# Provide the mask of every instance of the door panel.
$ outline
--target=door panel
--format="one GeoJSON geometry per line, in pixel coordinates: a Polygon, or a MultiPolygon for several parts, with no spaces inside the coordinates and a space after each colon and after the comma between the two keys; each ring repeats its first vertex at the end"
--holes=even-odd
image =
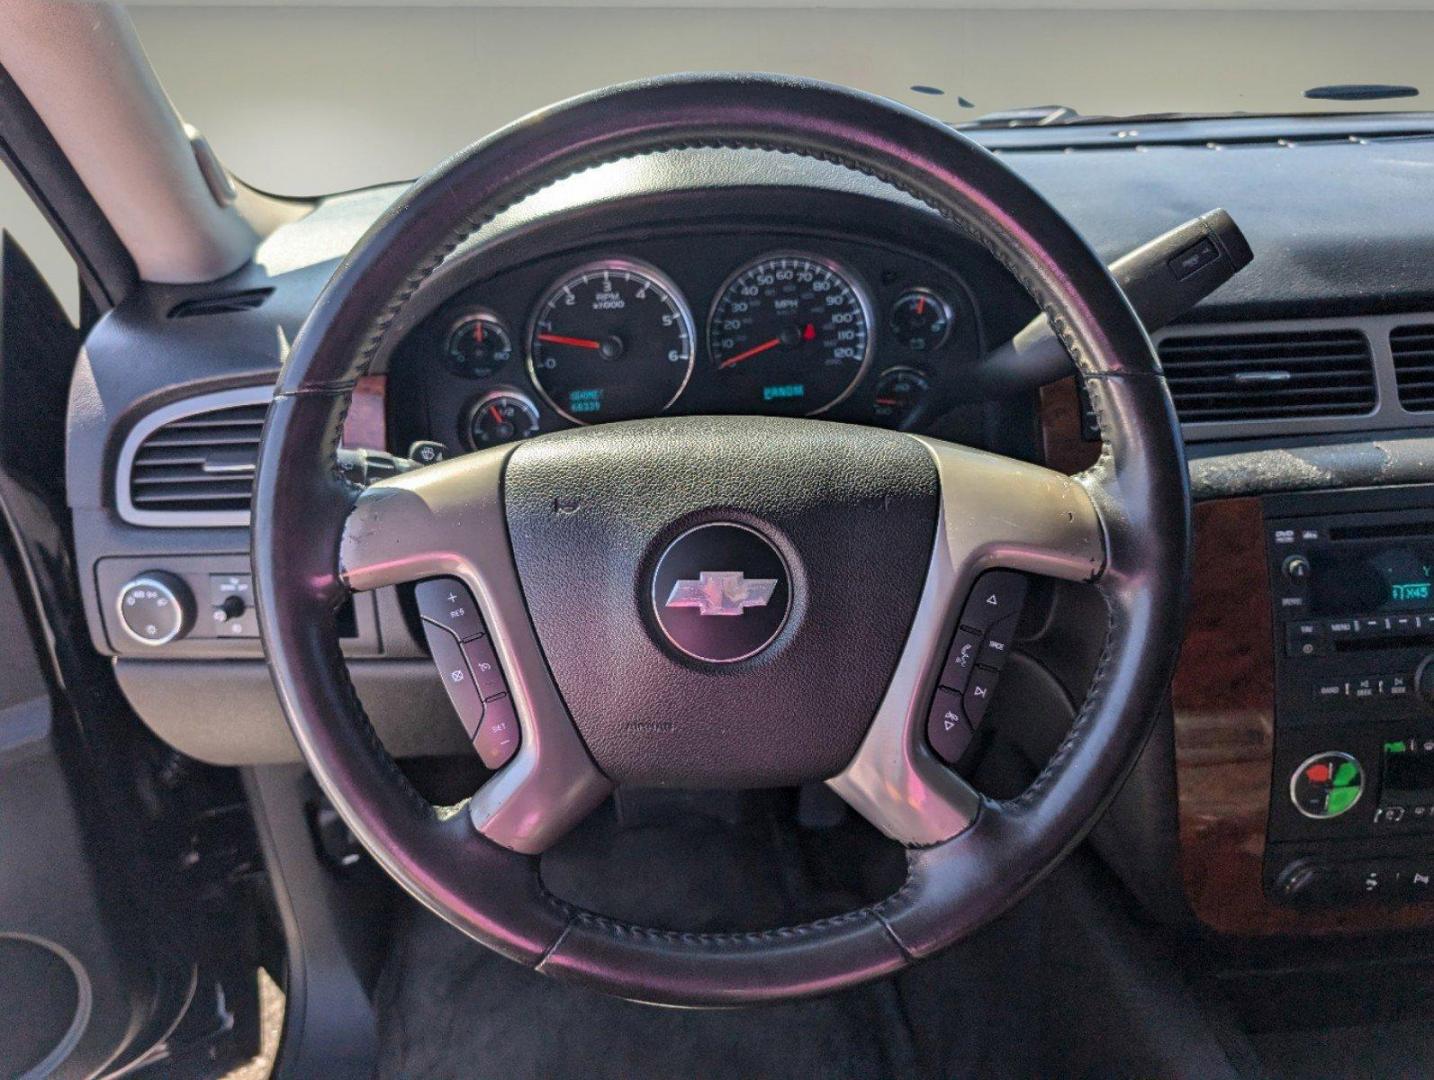
{"type": "Polygon", "coordinates": [[[83,619],[62,484],[65,415],[79,336],[24,253],[8,235],[0,236],[0,1017],[0,1074],[85,1077],[150,1063],[169,1076],[209,1076],[252,1053],[256,1040],[256,913],[264,889],[250,821],[236,774],[190,763],[149,735],[121,697],[107,662],[93,651],[83,619]]]}

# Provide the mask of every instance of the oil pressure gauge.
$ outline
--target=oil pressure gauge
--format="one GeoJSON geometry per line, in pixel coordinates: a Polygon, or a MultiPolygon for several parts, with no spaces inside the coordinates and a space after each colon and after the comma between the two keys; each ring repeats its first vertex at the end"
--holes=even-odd
{"type": "Polygon", "coordinates": [[[483,397],[473,406],[469,427],[471,442],[477,450],[531,437],[539,432],[539,416],[535,404],[527,396],[509,391],[496,391],[483,397]]]}
{"type": "Polygon", "coordinates": [[[508,363],[513,353],[512,339],[501,320],[488,312],[478,312],[461,318],[451,329],[446,344],[445,353],[448,364],[455,373],[469,378],[488,379],[508,363]]]}

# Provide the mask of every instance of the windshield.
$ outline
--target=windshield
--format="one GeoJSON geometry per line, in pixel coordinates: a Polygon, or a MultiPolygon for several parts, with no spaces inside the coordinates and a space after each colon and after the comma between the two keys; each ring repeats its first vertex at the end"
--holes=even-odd
{"type": "Polygon", "coordinates": [[[1288,10],[1093,10],[1119,0],[1087,0],[1058,10],[963,10],[926,0],[923,9],[851,4],[634,3],[627,7],[448,5],[375,6],[314,1],[280,5],[136,4],[128,8],[164,85],[185,119],[201,129],[231,170],[253,186],[283,194],[318,194],[414,177],[479,136],[533,109],[593,88],[646,75],[686,70],[770,70],[822,78],[892,97],[954,124],[1028,106],[1063,106],[1082,116],[1118,117],[1154,113],[1287,113],[1423,109],[1434,82],[1430,75],[1434,12],[1301,11],[1281,0],[1264,1],[1288,10]],[[1347,100],[1305,96],[1310,89],[1372,86],[1407,95],[1347,100]]]}

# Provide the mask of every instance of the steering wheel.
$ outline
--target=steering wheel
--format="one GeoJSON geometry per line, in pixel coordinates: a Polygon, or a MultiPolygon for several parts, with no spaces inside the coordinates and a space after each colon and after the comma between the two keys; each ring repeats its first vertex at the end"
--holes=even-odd
{"type": "Polygon", "coordinates": [[[260,626],[277,693],[308,766],[339,813],[386,872],[424,905],[486,946],[535,969],[640,1001],[722,1006],[819,994],[889,974],[970,934],[1029,891],[1085,833],[1116,792],[1141,749],[1174,668],[1186,598],[1191,506],[1183,450],[1169,394],[1146,334],[1115,281],[1066,220],[996,158],[945,126],[896,104],[834,86],[780,76],[669,77],[600,91],[532,115],[463,151],[414,184],[368,231],[325,287],[284,363],[263,438],[253,505],[253,562],[260,626]],[[799,419],[675,417],[570,430],[416,469],[360,490],[343,478],[335,456],[352,389],[417,289],[454,249],[500,212],[553,182],[600,163],[694,147],[751,148],[836,162],[911,194],[984,245],[1027,289],[1064,340],[1096,411],[1104,446],[1097,465],[1075,478],[1016,460],[896,432],[799,419]],[[705,934],[630,925],[562,902],[543,887],[537,857],[621,785],[744,788],[824,781],[906,851],[907,880],[891,897],[832,918],[757,932],[705,934]],[[946,647],[977,577],[995,567],[1093,584],[1108,608],[1106,639],[1090,689],[1062,745],[1023,795],[1001,803],[980,795],[928,748],[925,723],[946,647]],[[465,805],[436,809],[417,794],[378,741],[350,684],[338,645],[335,612],[350,593],[442,575],[460,580],[476,598],[515,706],[521,748],[465,805]]]}

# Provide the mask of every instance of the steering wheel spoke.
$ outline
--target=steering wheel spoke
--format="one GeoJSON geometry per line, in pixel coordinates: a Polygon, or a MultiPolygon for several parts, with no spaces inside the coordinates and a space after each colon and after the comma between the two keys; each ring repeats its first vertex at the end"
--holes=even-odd
{"type": "Polygon", "coordinates": [[[517,720],[519,749],[473,797],[467,810],[476,830],[500,845],[529,855],[543,851],[575,825],[608,795],[611,786],[587,753],[548,670],[526,610],[504,524],[501,485],[506,449],[464,456],[387,479],[362,491],[347,518],[340,547],[340,576],[351,589],[364,590],[441,576],[457,579],[474,596],[493,651],[450,626],[434,627],[440,642],[453,641],[453,678],[471,680],[473,705],[459,711],[473,714],[470,735],[481,755],[494,737],[495,726],[517,720]],[[497,697],[482,686],[475,668],[480,651],[490,659],[495,652],[505,684],[497,697]]]}
{"type": "MultiPolygon", "coordinates": [[[[927,577],[912,627],[886,695],[864,741],[850,765],[828,784],[877,828],[906,845],[929,845],[959,835],[973,823],[982,802],[978,793],[934,753],[927,736],[937,682],[957,620],[981,573],[1000,568],[1077,581],[1094,581],[1104,570],[1106,555],[1105,533],[1091,496],[1080,481],[1042,467],[940,441],[921,439],[936,460],[941,488],[940,512],[927,577]]],[[[958,714],[949,723],[965,724],[958,714]]]]}

